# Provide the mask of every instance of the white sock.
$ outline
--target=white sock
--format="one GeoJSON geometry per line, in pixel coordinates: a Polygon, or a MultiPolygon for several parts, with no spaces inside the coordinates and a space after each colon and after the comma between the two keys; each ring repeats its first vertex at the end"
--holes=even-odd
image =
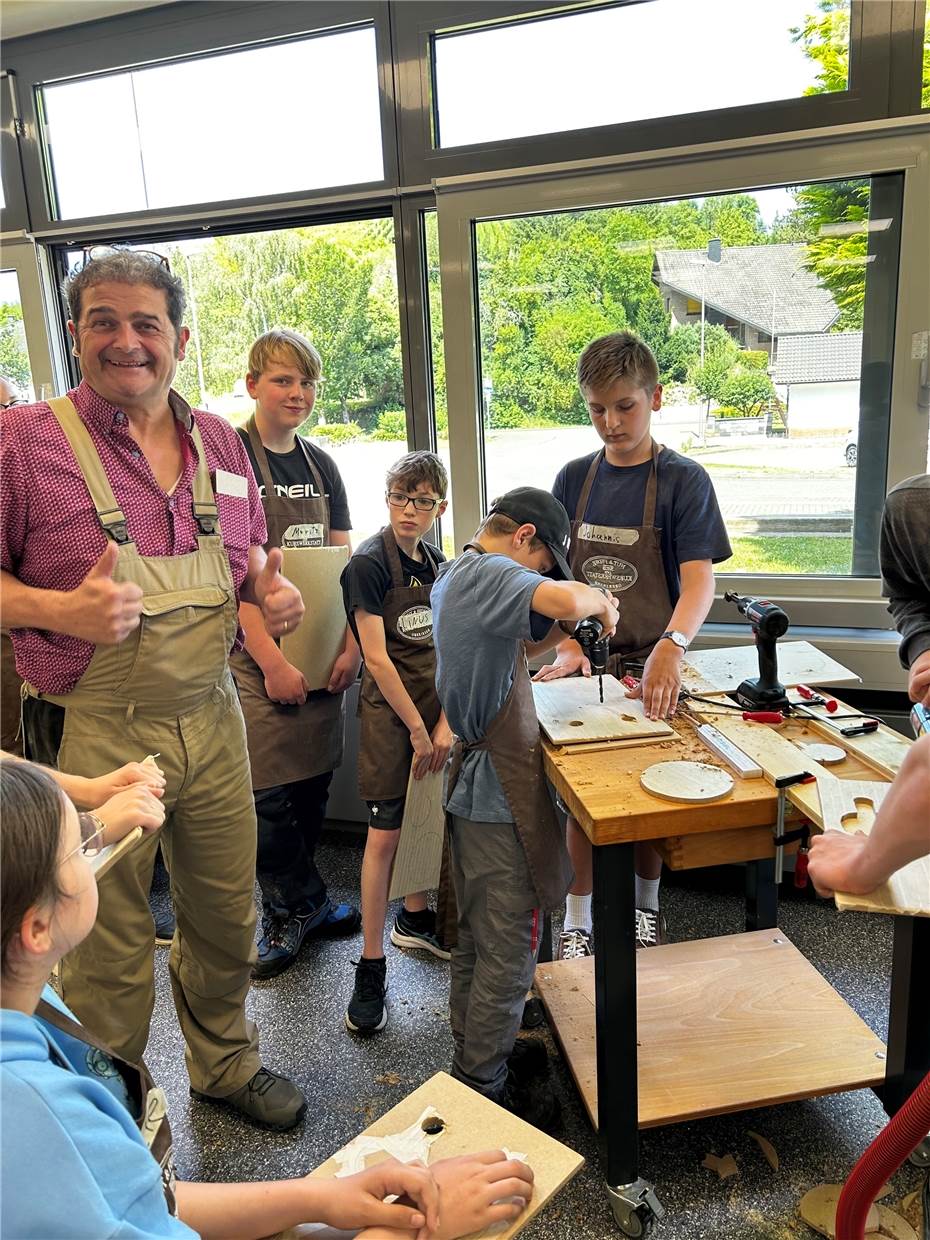
{"type": "Polygon", "coordinates": [[[566,898],[566,911],[564,925],[566,931],[578,929],[591,933],[593,927],[591,909],[592,895],[574,895],[569,893],[566,898]]]}
{"type": "Polygon", "coordinates": [[[635,879],[635,903],[637,908],[659,912],[659,898],[660,878],[652,879],[645,879],[636,874],[635,879]]]}

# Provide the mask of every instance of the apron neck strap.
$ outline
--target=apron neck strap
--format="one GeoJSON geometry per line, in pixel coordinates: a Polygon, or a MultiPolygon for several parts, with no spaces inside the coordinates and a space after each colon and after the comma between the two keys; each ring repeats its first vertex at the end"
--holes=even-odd
{"type": "Polygon", "coordinates": [[[576,508],[575,517],[575,522],[579,523],[583,521],[587,505],[598,469],[605,456],[605,449],[602,448],[595,456],[586,475],[576,508]]]}
{"type": "Polygon", "coordinates": [[[296,439],[311,475],[314,484],[319,494],[325,504],[325,486],[320,472],[312,456],[309,445],[299,434],[296,439]]]}
{"type": "Polygon", "coordinates": [[[382,528],[381,534],[382,542],[385,549],[388,565],[391,574],[392,588],[396,589],[403,588],[404,578],[399,552],[393,529],[390,524],[382,528]]]}
{"type": "Polygon", "coordinates": [[[646,485],[644,505],[643,526],[654,526],[657,501],[657,463],[660,447],[653,439],[652,444],[651,469],[646,485]]]}
{"type": "Polygon", "coordinates": [[[126,519],[116,500],[98,453],[87,429],[72,401],[66,396],[51,399],[47,402],[67,439],[80,469],[94,505],[98,520],[106,536],[117,544],[124,545],[131,542],[126,519]]]}
{"type": "Polygon", "coordinates": [[[265,495],[270,498],[274,494],[273,483],[267,453],[258,431],[254,411],[246,423],[247,435],[255,456],[262,482],[265,489],[265,495]]]}
{"type": "Polygon", "coordinates": [[[72,1037],[113,1057],[113,1052],[90,1032],[71,1017],[43,999],[39,999],[36,1009],[36,1015],[49,1024],[72,1037]]]}

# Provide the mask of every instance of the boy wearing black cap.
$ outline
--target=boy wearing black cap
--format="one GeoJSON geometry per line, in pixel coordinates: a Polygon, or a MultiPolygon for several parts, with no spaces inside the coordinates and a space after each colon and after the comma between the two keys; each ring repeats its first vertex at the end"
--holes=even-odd
{"type": "Polygon", "coordinates": [[[570,862],[544,776],[539,730],[526,660],[527,643],[536,654],[561,636],[554,622],[597,616],[609,635],[617,622],[616,600],[595,588],[573,580],[566,556],[571,528],[566,511],[549,492],[521,486],[495,501],[474,538],[455,561],[442,565],[431,593],[439,699],[457,741],[452,753],[446,796],[454,881],[459,913],[458,944],[453,950],[450,1007],[454,1045],[452,1075],[539,1126],[552,1126],[558,1110],[552,1094],[529,1095],[508,1065],[534,969],[541,915],[561,905],[571,879],[570,862]]]}

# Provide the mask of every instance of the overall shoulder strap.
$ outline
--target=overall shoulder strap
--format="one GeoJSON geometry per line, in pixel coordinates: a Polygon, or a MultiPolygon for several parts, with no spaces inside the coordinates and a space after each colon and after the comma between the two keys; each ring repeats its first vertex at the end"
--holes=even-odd
{"type": "Polygon", "coordinates": [[[99,456],[88,431],[71,399],[64,396],[51,399],[47,402],[67,438],[86,483],[100,523],[107,537],[121,545],[131,542],[125,517],[117,502],[99,456]]]}
{"type": "Polygon", "coordinates": [[[205,447],[199,428],[194,420],[190,432],[198,458],[198,462],[192,486],[192,509],[199,535],[215,536],[220,534],[218,511],[214,492],[211,482],[205,447]]]}

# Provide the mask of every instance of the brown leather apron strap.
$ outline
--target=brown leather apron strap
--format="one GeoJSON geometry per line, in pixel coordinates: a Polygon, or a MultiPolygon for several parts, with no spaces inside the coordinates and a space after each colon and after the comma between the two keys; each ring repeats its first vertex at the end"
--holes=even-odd
{"type": "Polygon", "coordinates": [[[323,481],[322,476],[313,459],[309,446],[305,440],[299,436],[296,436],[297,442],[302,452],[315,486],[323,502],[325,503],[325,485],[323,481]]]}
{"type": "Polygon", "coordinates": [[[393,528],[389,524],[381,529],[381,536],[385,551],[387,561],[391,574],[393,589],[404,589],[404,576],[393,528]]]}
{"type": "Polygon", "coordinates": [[[67,439],[83,476],[96,511],[99,522],[107,537],[121,545],[131,541],[125,516],[117,502],[97,451],[86,427],[69,397],[63,396],[51,399],[47,402],[67,439]]]}
{"type": "Polygon", "coordinates": [[[274,486],[271,475],[270,467],[265,448],[258,432],[254,412],[248,420],[245,428],[257,462],[266,497],[274,495],[274,486]]]}
{"type": "Polygon", "coordinates": [[[652,446],[652,466],[646,487],[644,503],[643,526],[654,526],[657,500],[657,463],[660,447],[654,440],[652,446]]]}
{"type": "Polygon", "coordinates": [[[605,449],[602,448],[596,455],[589,468],[580,494],[575,514],[575,521],[579,523],[583,521],[589,497],[601,462],[605,456],[605,449]]]}

